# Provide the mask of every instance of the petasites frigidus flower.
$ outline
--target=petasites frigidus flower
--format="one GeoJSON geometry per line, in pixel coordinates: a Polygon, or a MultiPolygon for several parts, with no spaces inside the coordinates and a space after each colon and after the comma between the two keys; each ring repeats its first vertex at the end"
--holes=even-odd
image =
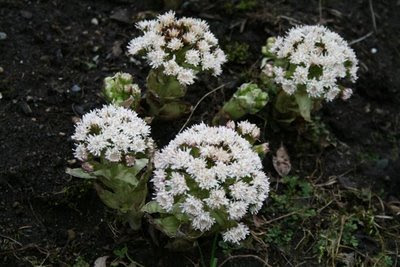
{"type": "Polygon", "coordinates": [[[200,19],[184,17],[178,20],[172,10],[162,15],[160,15],[154,20],[146,20],[138,22],[136,27],[143,32],[143,36],[138,37],[131,40],[128,46],[128,51],[131,55],[142,54],[148,61],[151,67],[155,69],[161,69],[165,75],[176,77],[179,82],[183,85],[189,85],[193,83],[197,72],[202,71],[210,71],[215,77],[222,73],[221,65],[227,61],[225,54],[219,47],[218,40],[210,30],[208,23],[200,19]]]}
{"type": "MultiPolygon", "coordinates": [[[[221,231],[225,241],[237,243],[246,238],[250,230],[242,221],[248,214],[255,214],[261,209],[269,191],[269,183],[268,178],[264,172],[260,157],[253,149],[252,144],[245,139],[241,134],[259,138],[260,132],[256,126],[245,123],[237,126],[240,133],[234,129],[223,126],[215,127],[210,127],[204,124],[195,125],[179,134],[168,145],[155,155],[155,171],[152,179],[155,189],[155,200],[168,215],[176,218],[176,229],[185,229],[184,225],[190,228],[192,232],[201,234],[221,231]]],[[[163,221],[159,220],[159,226],[163,227],[163,221]]]]}
{"type": "Polygon", "coordinates": [[[350,96],[348,89],[345,93],[343,83],[346,79],[354,83],[357,79],[358,61],[354,52],[346,41],[336,33],[323,26],[300,26],[290,29],[284,37],[271,38],[267,41],[267,45],[263,49],[263,53],[272,60],[273,69],[268,63],[264,68],[267,75],[271,75],[272,70],[274,81],[280,85],[285,92],[290,95],[294,94],[300,90],[304,90],[312,98],[323,99],[329,102],[336,98],[339,95],[343,95],[345,98],[350,96]]]}
{"type": "Polygon", "coordinates": [[[149,176],[152,171],[152,161],[154,149],[153,141],[150,137],[150,127],[130,109],[113,105],[107,105],[100,109],[96,109],[84,115],[82,119],[76,123],[75,132],[72,138],[77,144],[73,155],[82,162],[82,168],[72,169],[67,169],[67,173],[76,177],[95,180],[95,188],[101,200],[109,207],[116,210],[123,221],[129,223],[132,228],[136,230],[140,228],[143,213],[141,209],[145,202],[147,195],[147,184],[149,176]]]}
{"type": "Polygon", "coordinates": [[[227,61],[225,54],[218,45],[218,39],[210,32],[208,23],[200,19],[184,17],[177,20],[173,11],[170,11],[162,15],[160,15],[154,20],[147,20],[137,23],[136,27],[143,32],[142,36],[132,39],[128,46],[128,52],[132,55],[142,55],[152,67],[147,77],[147,86],[146,101],[149,107],[149,113],[153,116],[167,120],[175,119],[190,111],[191,105],[182,100],[186,93],[186,87],[194,83],[198,72],[209,72],[215,76],[219,76],[222,71],[221,65],[227,61]]]}

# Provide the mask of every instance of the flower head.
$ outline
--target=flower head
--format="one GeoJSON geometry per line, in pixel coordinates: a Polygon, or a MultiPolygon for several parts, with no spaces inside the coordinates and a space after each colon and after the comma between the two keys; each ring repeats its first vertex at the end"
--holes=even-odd
{"type": "Polygon", "coordinates": [[[133,111],[125,108],[112,105],[107,105],[100,109],[96,109],[84,115],[81,121],[76,124],[75,132],[72,138],[77,143],[74,154],[76,158],[82,161],[101,157],[110,162],[120,162],[125,161],[129,165],[137,153],[141,153],[145,154],[153,149],[153,140],[149,137],[150,131],[150,127],[133,111]]]}
{"type": "MultiPolygon", "coordinates": [[[[268,68],[273,74],[276,83],[280,84],[285,92],[291,95],[303,87],[311,98],[322,98],[327,101],[331,101],[337,97],[345,88],[339,84],[347,77],[352,83],[357,79],[358,61],[354,52],[342,37],[323,26],[301,26],[290,29],[285,37],[278,37],[273,43],[268,45],[269,52],[275,55],[276,58],[285,60],[289,63],[287,68],[278,67],[268,68]]],[[[349,92],[343,92],[341,95],[346,97],[350,96],[349,92]]]]}
{"type": "Polygon", "coordinates": [[[131,40],[128,46],[129,54],[134,55],[143,52],[144,56],[148,61],[151,67],[157,69],[161,67],[165,75],[175,76],[182,85],[193,84],[195,76],[194,70],[198,71],[197,67],[202,70],[210,70],[216,77],[222,72],[221,65],[227,61],[225,54],[219,47],[217,38],[210,32],[208,24],[204,20],[184,17],[178,20],[172,10],[162,15],[158,16],[156,20],[146,21],[139,22],[136,26],[139,30],[143,31],[144,35],[131,40]],[[175,66],[172,72],[170,66],[175,66]]]}
{"type": "MultiPolygon", "coordinates": [[[[229,242],[237,242],[247,237],[248,231],[246,226],[242,227],[240,220],[248,214],[254,214],[261,208],[269,192],[269,185],[268,178],[262,170],[262,164],[258,154],[254,152],[250,143],[235,130],[224,126],[216,127],[210,127],[203,124],[199,124],[192,127],[179,134],[168,145],[155,155],[155,170],[153,180],[156,190],[155,199],[161,207],[167,211],[172,211],[172,207],[179,207],[181,212],[189,217],[193,229],[203,232],[208,231],[216,224],[222,229],[227,229],[233,225],[237,225],[237,229],[242,230],[236,238],[229,238],[229,242]],[[221,225],[221,219],[230,223],[221,225]]],[[[238,124],[243,134],[259,135],[259,131],[255,125],[246,122],[238,124]]],[[[230,229],[227,233],[234,231],[230,229]]]]}

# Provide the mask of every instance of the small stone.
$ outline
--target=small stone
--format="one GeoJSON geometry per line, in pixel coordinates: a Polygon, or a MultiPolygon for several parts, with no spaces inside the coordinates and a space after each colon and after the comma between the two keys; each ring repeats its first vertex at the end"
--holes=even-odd
{"type": "Polygon", "coordinates": [[[48,55],[44,55],[40,57],[39,60],[42,61],[49,61],[50,59],[50,57],[48,55]]]}
{"type": "Polygon", "coordinates": [[[18,208],[16,207],[20,206],[20,204],[17,200],[16,202],[14,202],[12,206],[14,208],[18,208]]]}
{"type": "Polygon", "coordinates": [[[4,40],[7,39],[7,34],[4,32],[0,32],[0,40],[4,40]]]}
{"type": "Polygon", "coordinates": [[[73,93],[77,93],[81,91],[81,87],[77,85],[73,85],[71,89],[71,90],[73,93]]]}
{"type": "Polygon", "coordinates": [[[113,12],[113,13],[110,17],[110,18],[119,22],[130,24],[131,22],[130,18],[129,17],[128,11],[125,9],[118,9],[113,12]]]}
{"type": "Polygon", "coordinates": [[[381,159],[376,162],[376,168],[377,168],[381,170],[383,170],[387,168],[389,164],[389,159],[383,158],[385,159],[381,159]]]}
{"type": "Polygon", "coordinates": [[[32,114],[32,110],[28,103],[27,103],[24,101],[23,100],[20,104],[20,106],[23,112],[27,115],[28,115],[32,114]]]}
{"type": "Polygon", "coordinates": [[[67,163],[70,165],[72,165],[76,163],[76,159],[69,159],[71,160],[67,160],[67,163]]]}
{"type": "Polygon", "coordinates": [[[67,229],[68,239],[70,241],[71,241],[75,239],[76,237],[76,232],[75,234],[74,230],[70,229],[68,231],[67,229]]]}
{"type": "Polygon", "coordinates": [[[1,91],[0,94],[0,99],[4,98],[3,97],[1,91]]]}
{"type": "Polygon", "coordinates": [[[61,136],[65,136],[67,134],[63,132],[59,132],[60,137],[61,136]]]}
{"type": "Polygon", "coordinates": [[[72,122],[76,124],[77,123],[81,121],[81,118],[77,117],[78,116],[73,116],[71,119],[72,122]]]}
{"type": "Polygon", "coordinates": [[[99,23],[98,19],[96,18],[92,18],[91,23],[94,25],[98,25],[99,23]]]}
{"type": "Polygon", "coordinates": [[[123,52],[123,50],[121,48],[122,42],[120,41],[116,41],[113,43],[112,52],[112,56],[115,58],[119,57],[123,52]]]}
{"type": "Polygon", "coordinates": [[[85,114],[85,111],[83,107],[79,105],[74,105],[73,108],[74,112],[79,115],[81,115],[85,114]]]}
{"type": "Polygon", "coordinates": [[[375,54],[379,51],[375,48],[372,48],[371,51],[372,54],[375,54]]]}
{"type": "Polygon", "coordinates": [[[22,10],[21,9],[20,13],[23,18],[30,19],[33,17],[32,13],[28,11],[22,10]]]}
{"type": "Polygon", "coordinates": [[[3,73],[4,71],[3,67],[0,67],[0,73],[3,73]]]}

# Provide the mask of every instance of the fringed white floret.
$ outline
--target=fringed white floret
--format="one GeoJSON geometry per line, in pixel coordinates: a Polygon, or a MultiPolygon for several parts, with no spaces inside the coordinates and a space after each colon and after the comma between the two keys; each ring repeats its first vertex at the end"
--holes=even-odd
{"type": "MultiPolygon", "coordinates": [[[[196,125],[179,134],[168,145],[154,156],[155,171],[152,181],[156,190],[155,199],[162,208],[169,212],[178,209],[190,218],[192,228],[204,232],[209,230],[222,218],[229,223],[230,227],[238,225],[224,233],[224,240],[235,243],[246,238],[249,232],[248,228],[239,221],[249,214],[256,214],[261,208],[269,193],[269,183],[268,178],[262,170],[261,158],[252,150],[252,145],[239,134],[246,135],[259,136],[259,129],[254,125],[247,122],[238,123],[239,132],[227,127],[210,127],[204,124],[196,125]]],[[[223,229],[227,229],[228,225],[218,225],[223,229]]]]}
{"type": "Polygon", "coordinates": [[[223,239],[225,242],[229,242],[237,244],[239,244],[241,240],[243,240],[250,232],[248,227],[242,223],[239,223],[236,227],[232,228],[231,228],[227,231],[223,233],[223,239]]]}
{"type": "Polygon", "coordinates": [[[354,52],[342,37],[323,26],[302,26],[291,29],[285,37],[278,37],[270,50],[278,59],[287,59],[291,66],[288,70],[281,67],[277,67],[271,68],[276,82],[281,85],[283,90],[290,95],[293,94],[301,87],[305,88],[309,96],[315,98],[323,98],[327,101],[332,101],[342,92],[342,96],[345,98],[351,95],[350,91],[344,92],[344,88],[339,83],[346,78],[349,78],[351,82],[355,82],[357,79],[358,61],[354,52]]]}
{"type": "Polygon", "coordinates": [[[194,70],[196,68],[203,70],[210,70],[214,76],[218,76],[222,72],[221,65],[227,61],[225,54],[218,46],[218,41],[215,37],[209,30],[208,24],[203,20],[191,18],[186,18],[176,19],[174,11],[170,11],[162,15],[158,16],[157,20],[145,21],[140,22],[135,26],[142,31],[145,35],[132,39],[128,46],[128,50],[131,55],[135,55],[142,52],[152,68],[162,68],[165,75],[176,76],[179,82],[184,85],[191,85],[196,77],[194,70]]]}
{"type": "Polygon", "coordinates": [[[76,158],[82,161],[86,161],[90,158],[95,158],[102,157],[111,162],[120,162],[124,160],[128,162],[125,157],[139,153],[145,153],[149,149],[153,149],[153,140],[149,137],[150,131],[150,127],[133,111],[125,108],[112,105],[108,105],[100,109],[96,109],[84,115],[81,121],[76,124],[74,135],[71,138],[77,142],[74,154],[76,158]]]}

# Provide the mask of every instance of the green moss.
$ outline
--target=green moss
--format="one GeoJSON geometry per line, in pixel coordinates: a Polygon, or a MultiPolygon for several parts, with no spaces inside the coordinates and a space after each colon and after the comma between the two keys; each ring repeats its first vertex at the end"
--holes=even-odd
{"type": "Polygon", "coordinates": [[[230,43],[226,45],[224,50],[227,54],[228,60],[231,62],[241,64],[245,63],[247,59],[248,59],[250,55],[249,50],[249,45],[245,43],[235,41],[230,43]]]}

